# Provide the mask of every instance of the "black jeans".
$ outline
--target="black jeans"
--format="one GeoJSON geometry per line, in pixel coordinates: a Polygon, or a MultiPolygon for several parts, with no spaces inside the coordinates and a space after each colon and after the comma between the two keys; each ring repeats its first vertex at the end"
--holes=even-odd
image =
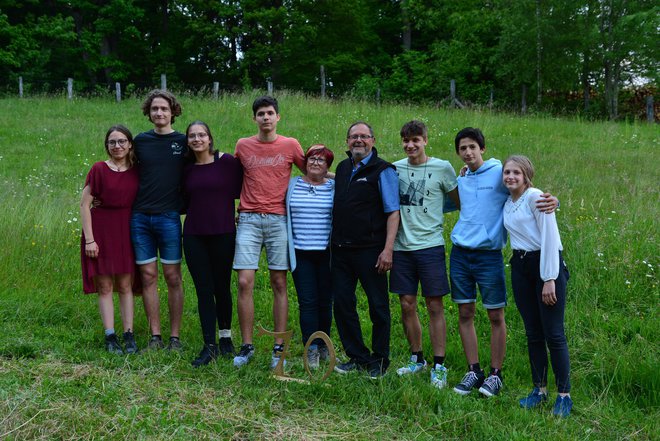
{"type": "MultiPolygon", "coordinates": [[[[296,268],[292,274],[298,298],[300,325],[303,345],[307,343],[310,336],[317,331],[322,331],[329,335],[332,321],[332,297],[330,271],[330,250],[296,250],[296,268]]],[[[320,338],[313,342],[318,345],[325,344],[320,338]]]]}
{"type": "Polygon", "coordinates": [[[335,320],[342,344],[347,355],[358,364],[363,367],[379,367],[385,371],[389,365],[389,353],[391,321],[387,280],[387,275],[378,273],[375,267],[377,260],[383,248],[349,248],[333,246],[332,250],[331,269],[335,320]],[[357,308],[356,288],[358,279],[366,295],[372,327],[372,354],[364,343],[357,308]]]}
{"type": "Polygon", "coordinates": [[[549,349],[552,367],[557,387],[559,393],[570,393],[570,370],[569,353],[564,328],[564,315],[566,300],[566,287],[569,277],[569,273],[560,253],[558,257],[560,266],[558,277],[555,281],[555,289],[557,301],[554,305],[550,306],[544,304],[541,299],[541,295],[544,282],[540,277],[540,251],[532,252],[521,252],[515,251],[510,261],[511,269],[512,287],[517,307],[522,317],[526,332],[533,384],[537,387],[545,387],[547,383],[548,357],[547,353],[549,349]]]}
{"type": "Polygon", "coordinates": [[[231,329],[232,311],[231,279],[235,242],[235,233],[215,235],[183,235],[183,244],[187,265],[195,286],[198,300],[198,309],[204,342],[206,344],[216,344],[216,319],[219,329],[231,329]]]}

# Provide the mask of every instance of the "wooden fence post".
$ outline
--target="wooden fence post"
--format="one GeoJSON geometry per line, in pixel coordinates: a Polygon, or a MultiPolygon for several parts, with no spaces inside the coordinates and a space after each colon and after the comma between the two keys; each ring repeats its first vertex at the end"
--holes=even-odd
{"type": "Polygon", "coordinates": [[[522,87],[522,91],[521,108],[521,112],[522,114],[526,114],[527,108],[526,96],[527,94],[527,89],[525,84],[523,84],[522,87]]]}
{"type": "Polygon", "coordinates": [[[115,85],[115,90],[116,100],[118,103],[121,102],[121,86],[119,82],[116,82],[115,85]]]}
{"type": "Polygon", "coordinates": [[[19,76],[19,98],[23,98],[23,80],[22,76],[19,76]]]}
{"type": "Polygon", "coordinates": [[[456,83],[454,79],[453,79],[451,80],[450,81],[450,93],[451,105],[462,109],[464,106],[456,97],[456,83]]]}
{"type": "Polygon", "coordinates": [[[325,65],[321,65],[320,68],[321,91],[321,98],[326,98],[326,82],[324,66],[325,65]]]}
{"type": "Polygon", "coordinates": [[[646,108],[647,120],[650,124],[655,122],[654,111],[654,100],[653,96],[647,96],[646,101],[646,108]]]}
{"type": "Polygon", "coordinates": [[[73,97],[73,80],[72,78],[68,78],[67,81],[67,96],[70,101],[73,97]]]}
{"type": "Polygon", "coordinates": [[[494,99],[494,90],[492,86],[490,89],[490,92],[488,104],[489,109],[492,110],[494,99]]]}
{"type": "Polygon", "coordinates": [[[161,90],[167,90],[167,83],[166,74],[161,74],[161,90]]]}
{"type": "Polygon", "coordinates": [[[376,101],[377,105],[380,105],[381,101],[381,89],[379,86],[376,91],[376,101]]]}
{"type": "Polygon", "coordinates": [[[271,78],[269,76],[267,79],[267,94],[270,96],[272,96],[273,92],[273,82],[271,78]]]}
{"type": "Polygon", "coordinates": [[[213,93],[214,99],[216,99],[217,100],[219,96],[219,82],[213,82],[213,93]]]}

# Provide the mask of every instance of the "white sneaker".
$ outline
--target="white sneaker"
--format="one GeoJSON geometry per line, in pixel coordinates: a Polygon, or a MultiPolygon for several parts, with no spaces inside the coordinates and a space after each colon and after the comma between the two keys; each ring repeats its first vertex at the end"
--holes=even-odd
{"type": "Polygon", "coordinates": [[[447,384],[447,368],[440,364],[436,364],[431,370],[430,377],[431,381],[431,385],[439,389],[444,388],[447,384]]]}
{"type": "Polygon", "coordinates": [[[317,369],[319,368],[320,360],[320,353],[317,347],[311,347],[311,345],[308,349],[307,354],[307,362],[309,369],[317,369]]]}
{"type": "Polygon", "coordinates": [[[254,354],[254,346],[251,344],[243,344],[240,349],[238,354],[234,357],[233,364],[236,367],[240,367],[247,364],[254,354]]]}
{"type": "Polygon", "coordinates": [[[427,364],[425,360],[421,360],[421,362],[418,362],[417,355],[411,355],[410,360],[407,365],[401,368],[397,369],[397,374],[400,376],[421,372],[425,368],[427,364]]]}
{"type": "MultiPolygon", "coordinates": [[[[273,348],[272,357],[270,367],[270,369],[275,369],[280,360],[282,354],[283,348],[283,346],[279,345],[275,345],[273,348]]],[[[286,367],[286,359],[284,359],[283,364],[283,368],[286,367]]]]}

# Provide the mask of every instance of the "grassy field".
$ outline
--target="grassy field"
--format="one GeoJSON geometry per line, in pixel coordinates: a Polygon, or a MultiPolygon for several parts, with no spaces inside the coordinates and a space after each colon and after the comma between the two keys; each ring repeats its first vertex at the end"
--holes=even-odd
{"type": "MultiPolygon", "coordinates": [[[[658,125],[587,122],[406,106],[376,106],[370,103],[321,101],[296,95],[281,95],[280,133],[298,138],[304,147],[319,141],[331,147],[339,159],[343,158],[347,125],[361,118],[373,124],[380,154],[390,161],[403,157],[397,132],[403,123],[415,117],[426,121],[430,129],[430,154],[461,166],[453,148],[453,135],[464,126],[480,127],[487,136],[486,158],[519,153],[528,155],[538,170],[535,185],[560,197],[558,220],[571,276],[566,321],[572,365],[574,412],[568,420],[553,419],[549,407],[531,413],[518,408],[517,400],[531,388],[524,330],[511,293],[507,309],[508,351],[504,366],[505,388],[500,396],[491,400],[431,389],[427,375],[399,379],[393,369],[379,382],[357,376],[332,375],[324,385],[274,381],[267,368],[271,338],[256,338],[257,354],[251,364],[238,372],[227,359],[195,371],[189,364],[202,346],[193,285],[184,267],[185,304],[182,355],[162,352],[128,357],[111,356],[103,351],[101,323],[95,296],[84,296],[81,290],[78,201],[84,178],[92,163],[104,159],[103,140],[106,129],[116,123],[126,124],[136,133],[151,128],[137,101],[42,99],[0,99],[0,329],[0,439],[439,439],[564,440],[657,439],[660,432],[659,257],[658,231],[660,171],[654,162],[660,143],[658,125]]],[[[253,96],[227,96],[217,101],[182,96],[184,114],[173,126],[182,131],[193,118],[208,121],[220,150],[231,152],[237,138],[255,133],[250,107],[253,96]]],[[[461,380],[466,365],[457,330],[457,308],[445,301],[448,329],[447,363],[450,386],[461,380]]],[[[257,323],[271,329],[271,297],[266,270],[261,270],[256,283],[257,323]]],[[[391,297],[393,368],[407,359],[408,350],[400,322],[398,299],[391,297]]],[[[289,370],[292,376],[303,377],[296,297],[291,282],[289,327],[296,331],[289,370]]],[[[478,307],[477,328],[482,366],[489,363],[489,327],[484,310],[478,307]]],[[[148,330],[140,299],[136,300],[136,333],[140,347],[147,342],[148,330]]],[[[370,331],[364,296],[359,301],[367,342],[370,331]]],[[[160,311],[167,331],[166,295],[160,311]]],[[[446,238],[457,217],[448,214],[446,238]]],[[[240,342],[236,317],[233,329],[235,343],[240,342]]],[[[425,331],[425,353],[431,352],[425,331]]],[[[335,330],[331,338],[339,346],[335,330]]]]}

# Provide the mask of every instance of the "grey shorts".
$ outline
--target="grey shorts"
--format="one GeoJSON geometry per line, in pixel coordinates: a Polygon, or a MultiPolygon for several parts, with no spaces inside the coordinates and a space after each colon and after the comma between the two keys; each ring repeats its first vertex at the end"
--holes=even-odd
{"type": "Polygon", "coordinates": [[[235,270],[246,269],[258,270],[262,247],[266,249],[268,268],[272,270],[289,270],[288,255],[287,228],[286,215],[282,215],[248,212],[250,213],[239,213],[239,218],[236,236],[236,244],[233,267],[235,270]]]}

